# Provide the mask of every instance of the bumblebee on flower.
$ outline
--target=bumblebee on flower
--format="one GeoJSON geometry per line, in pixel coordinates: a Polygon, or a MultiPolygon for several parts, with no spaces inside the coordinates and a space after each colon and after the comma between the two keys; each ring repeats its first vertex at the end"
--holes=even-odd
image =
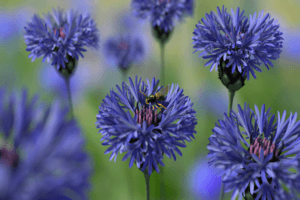
{"type": "Polygon", "coordinates": [[[184,142],[184,140],[191,141],[190,137],[194,138],[196,121],[195,112],[192,108],[193,105],[188,97],[183,95],[183,90],[173,83],[163,103],[167,107],[158,112],[158,107],[154,106],[150,103],[146,105],[146,98],[144,94],[149,97],[151,94],[155,94],[163,88],[157,85],[159,81],[152,80],[152,85],[147,79],[147,85],[136,77],[134,83],[129,77],[129,84],[122,82],[122,88],[116,85],[118,93],[111,90],[110,95],[106,97],[99,108],[99,113],[97,116],[97,128],[101,128],[99,131],[103,136],[101,140],[104,140],[103,145],[111,145],[104,153],[112,152],[110,159],[117,157],[118,153],[127,152],[127,154],[123,157],[123,161],[131,157],[129,164],[130,168],[135,163],[142,172],[148,167],[148,174],[151,175],[153,168],[159,173],[158,164],[164,166],[162,159],[164,153],[171,159],[171,153],[175,161],[176,157],[174,151],[181,155],[181,151],[176,147],[187,147],[184,143],[178,142],[179,140],[184,142]]]}

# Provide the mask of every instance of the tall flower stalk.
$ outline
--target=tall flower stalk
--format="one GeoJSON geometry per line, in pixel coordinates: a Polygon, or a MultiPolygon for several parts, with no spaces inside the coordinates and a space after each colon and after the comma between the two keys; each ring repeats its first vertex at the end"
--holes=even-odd
{"type": "Polygon", "coordinates": [[[27,47],[26,50],[31,52],[29,57],[33,57],[32,62],[38,57],[44,56],[43,62],[47,59],[48,62],[52,61],[51,65],[55,67],[57,71],[65,80],[68,96],[70,114],[73,119],[73,111],[70,84],[70,79],[77,67],[79,58],[78,53],[82,58],[85,56],[81,53],[87,51],[82,47],[86,46],[98,49],[99,43],[98,31],[92,18],[88,15],[80,15],[72,10],[65,12],[58,7],[57,10],[53,9],[53,12],[46,15],[44,15],[44,19],[39,17],[38,15],[34,15],[33,19],[25,28],[26,32],[24,36],[27,47]]]}
{"type": "MultiPolygon", "coordinates": [[[[171,37],[173,33],[175,25],[175,19],[179,21],[184,21],[184,17],[188,15],[191,16],[193,15],[194,7],[194,0],[155,0],[151,1],[147,0],[132,0],[133,13],[135,16],[143,19],[150,18],[150,21],[152,30],[152,34],[156,41],[159,43],[161,56],[161,67],[160,78],[162,85],[165,85],[165,57],[164,59],[165,51],[165,46],[171,37]]],[[[165,199],[165,189],[164,184],[163,177],[161,177],[161,199],[165,199]]]]}
{"type": "Polygon", "coordinates": [[[191,141],[190,137],[194,138],[196,121],[195,112],[192,107],[193,105],[188,97],[183,95],[183,90],[173,83],[168,92],[161,86],[158,85],[159,81],[153,78],[152,85],[147,78],[147,85],[136,76],[135,83],[129,77],[129,84],[122,82],[122,89],[117,85],[118,92],[110,91],[99,108],[99,113],[97,116],[97,128],[100,128],[99,133],[102,133],[101,141],[104,140],[102,144],[111,146],[105,152],[105,154],[111,152],[110,161],[115,157],[115,162],[119,152],[127,152],[122,160],[124,161],[130,158],[129,167],[136,163],[136,166],[144,173],[148,172],[149,177],[145,176],[147,188],[147,195],[149,198],[149,180],[153,170],[159,173],[159,165],[165,166],[162,161],[164,153],[171,159],[171,154],[176,161],[175,150],[179,155],[183,155],[177,147],[186,147],[184,140],[191,141]]]}

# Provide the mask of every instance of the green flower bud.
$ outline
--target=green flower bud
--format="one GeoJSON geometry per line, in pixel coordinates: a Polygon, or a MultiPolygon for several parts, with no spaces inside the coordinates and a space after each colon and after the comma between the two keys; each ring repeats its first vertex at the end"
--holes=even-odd
{"type": "Polygon", "coordinates": [[[173,32],[173,28],[172,31],[168,31],[166,34],[159,26],[156,25],[155,27],[152,27],[152,34],[155,39],[159,41],[158,42],[162,44],[163,45],[169,40],[173,32]]]}
{"type": "MultiPolygon", "coordinates": [[[[77,59],[76,58],[75,56],[74,59],[71,55],[70,57],[67,53],[66,57],[68,61],[69,62],[65,62],[65,68],[61,67],[58,69],[54,66],[58,73],[62,76],[67,79],[72,75],[73,75],[78,63],[77,59]]],[[[59,48],[55,47],[54,51],[58,51],[58,49],[59,48]]]]}
{"type": "Polygon", "coordinates": [[[220,79],[223,84],[228,90],[232,91],[236,91],[243,87],[245,85],[245,81],[247,77],[246,74],[243,77],[242,75],[244,70],[242,68],[242,72],[240,73],[237,68],[235,69],[234,73],[231,73],[232,68],[230,67],[226,68],[226,66],[229,61],[230,60],[225,60],[224,62],[222,57],[220,60],[220,64],[218,68],[219,79],[220,79]]]}

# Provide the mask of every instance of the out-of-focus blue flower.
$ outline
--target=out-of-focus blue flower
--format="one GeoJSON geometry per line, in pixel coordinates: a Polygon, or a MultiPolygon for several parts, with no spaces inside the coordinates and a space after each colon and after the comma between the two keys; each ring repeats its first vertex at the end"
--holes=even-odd
{"type": "Polygon", "coordinates": [[[104,44],[103,53],[106,59],[112,64],[119,67],[119,68],[123,70],[127,70],[131,65],[132,63],[136,62],[141,61],[144,56],[144,46],[141,40],[138,36],[124,35],[117,35],[119,36],[112,37],[107,40],[104,44]]]}
{"type": "MultiPolygon", "coordinates": [[[[51,93],[56,96],[57,95],[67,103],[68,97],[66,92],[66,88],[65,81],[57,72],[54,68],[55,67],[41,67],[40,70],[39,76],[38,78],[42,89],[48,93],[51,93]]],[[[83,61],[80,68],[76,69],[77,72],[73,74],[75,75],[70,80],[70,86],[73,100],[75,104],[80,102],[84,97],[84,92],[87,91],[94,82],[92,81],[91,80],[93,75],[91,71],[88,69],[88,65],[83,61]]]]}
{"type": "Polygon", "coordinates": [[[61,9],[58,8],[57,10],[53,9],[53,13],[48,13],[48,15],[44,15],[45,20],[34,14],[32,21],[25,27],[26,33],[24,36],[27,47],[26,51],[31,51],[29,57],[33,57],[32,62],[38,57],[44,56],[43,62],[47,59],[48,63],[51,59],[52,61],[51,65],[55,65],[57,69],[66,67],[65,64],[69,62],[69,57],[76,58],[78,61],[78,53],[82,58],[83,56],[82,52],[87,51],[82,47],[86,46],[93,47],[97,49],[99,44],[98,29],[97,31],[96,25],[93,20],[89,15],[80,15],[71,10],[66,13],[61,9]]]}
{"type": "Polygon", "coordinates": [[[154,77],[151,85],[147,78],[147,85],[136,77],[135,85],[130,77],[129,84],[122,82],[122,88],[116,85],[118,92],[111,91],[109,96],[108,94],[99,108],[99,113],[97,116],[97,128],[100,128],[99,133],[102,133],[103,136],[101,140],[104,140],[103,145],[110,145],[105,154],[111,152],[110,161],[115,157],[115,162],[119,152],[128,152],[123,158],[123,161],[130,157],[129,165],[131,168],[134,162],[142,172],[148,167],[148,174],[151,175],[153,168],[159,173],[158,164],[164,166],[162,160],[164,152],[171,159],[171,154],[176,161],[175,150],[179,155],[183,155],[177,147],[186,147],[184,140],[191,141],[190,137],[194,138],[196,121],[195,112],[192,108],[192,104],[189,98],[183,94],[183,90],[173,84],[165,97],[165,100],[159,101],[156,103],[152,102],[146,103],[146,98],[144,94],[148,96],[155,94],[161,90],[163,86],[158,86],[159,79],[156,82],[154,77]],[[166,109],[158,104],[158,102],[164,106],[166,109]]]}
{"type": "Polygon", "coordinates": [[[0,199],[7,199],[29,200],[36,199],[87,199],[86,191],[90,187],[89,180],[92,171],[91,168],[90,157],[83,151],[84,143],[84,138],[75,120],[66,121],[67,110],[62,108],[56,100],[50,107],[43,104],[36,105],[38,98],[36,95],[30,102],[27,98],[27,92],[17,93],[9,96],[3,89],[0,92],[0,153],[0,174],[1,178],[0,189],[0,199]]]}
{"type": "Polygon", "coordinates": [[[184,15],[193,15],[194,5],[194,0],[133,0],[132,2],[133,14],[138,17],[145,19],[150,17],[151,23],[153,27],[157,26],[161,29],[166,33],[172,30],[175,26],[174,19],[181,21],[185,20],[184,19],[184,15]]]}
{"type": "Polygon", "coordinates": [[[217,123],[210,138],[210,142],[208,146],[209,152],[208,156],[210,159],[209,164],[213,164],[217,167],[222,169],[224,176],[223,181],[225,184],[225,193],[233,190],[232,199],[239,195],[239,200],[246,194],[258,199],[278,200],[283,199],[299,199],[296,192],[300,192],[300,177],[299,173],[300,169],[300,156],[299,152],[300,144],[299,129],[300,125],[300,121],[296,122],[297,113],[293,114],[285,121],[286,110],[281,117],[279,111],[277,119],[274,124],[275,115],[271,115],[269,108],[265,113],[265,105],[263,105],[260,112],[255,104],[255,113],[244,104],[244,111],[238,104],[238,113],[232,110],[229,117],[224,113],[224,120],[219,120],[219,124],[217,123]],[[283,184],[288,188],[288,192],[283,189],[283,184]],[[290,169],[295,169],[297,173],[290,172],[290,169]],[[246,131],[240,131],[241,128],[246,131]]]}
{"type": "Polygon", "coordinates": [[[228,109],[228,105],[227,103],[228,99],[227,92],[224,91],[215,86],[210,83],[201,87],[196,97],[198,99],[198,103],[194,107],[202,111],[200,113],[206,116],[218,116],[218,117],[222,116],[224,112],[228,109]]]}
{"type": "MultiPolygon", "coordinates": [[[[0,44],[4,45],[4,43],[8,43],[17,42],[20,36],[22,36],[24,31],[23,27],[29,17],[31,10],[29,9],[25,6],[20,9],[12,10],[7,9],[3,10],[0,9],[0,23],[1,27],[0,32],[0,44]]],[[[6,45],[6,47],[12,46],[10,45],[6,45]]]]}
{"type": "Polygon", "coordinates": [[[221,186],[221,176],[217,174],[221,171],[213,166],[209,167],[207,163],[209,159],[205,158],[201,158],[201,160],[195,163],[195,164],[192,168],[188,177],[186,181],[187,181],[188,190],[192,193],[195,199],[208,200],[215,200],[219,198],[221,186]]]}
{"type": "Polygon", "coordinates": [[[291,61],[298,63],[300,62],[300,56],[299,58],[300,50],[299,42],[300,40],[300,27],[299,27],[292,29],[293,28],[288,28],[284,30],[286,31],[284,34],[285,45],[283,48],[283,56],[287,58],[290,62],[291,61]]]}
{"type": "Polygon", "coordinates": [[[204,59],[209,59],[205,66],[212,64],[210,70],[217,69],[222,61],[225,61],[227,69],[230,65],[232,74],[236,69],[244,76],[246,73],[248,81],[250,77],[249,71],[255,79],[256,77],[254,70],[261,72],[260,66],[262,62],[269,69],[268,65],[274,66],[269,59],[277,60],[281,52],[283,38],[281,37],[282,33],[278,30],[279,26],[270,17],[269,13],[263,17],[264,12],[262,11],[256,20],[256,12],[253,17],[250,15],[249,19],[243,16],[244,11],[240,12],[239,6],[235,13],[233,9],[231,9],[231,15],[227,13],[223,6],[222,11],[217,7],[218,14],[212,11],[210,14],[206,14],[206,19],[202,18],[196,26],[196,28],[193,33],[195,35],[192,37],[195,50],[194,53],[197,51],[203,51],[199,56],[203,56],[204,59]]]}

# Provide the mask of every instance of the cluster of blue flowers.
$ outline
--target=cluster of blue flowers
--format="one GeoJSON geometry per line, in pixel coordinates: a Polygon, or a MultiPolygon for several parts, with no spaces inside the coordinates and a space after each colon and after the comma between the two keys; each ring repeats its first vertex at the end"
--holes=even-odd
{"type": "Polygon", "coordinates": [[[82,133],[75,120],[67,120],[66,115],[68,110],[60,106],[58,101],[53,102],[50,106],[45,104],[37,104],[38,100],[37,94],[32,100],[28,100],[27,90],[11,94],[2,89],[0,91],[0,134],[0,175],[1,179],[0,188],[0,199],[18,199],[22,200],[41,199],[86,199],[87,193],[90,186],[90,177],[92,173],[92,165],[90,156],[83,149],[85,142],[82,133]]]}
{"type": "MultiPolygon", "coordinates": [[[[223,5],[222,11],[218,6],[217,13],[213,11],[198,23],[192,37],[195,51],[203,51],[199,56],[209,60],[204,66],[211,65],[210,72],[215,68],[219,73],[219,79],[230,92],[229,112],[224,114],[224,119],[218,121],[212,131],[208,146],[210,160],[207,164],[220,168],[225,192],[233,191],[232,198],[261,200],[297,199],[300,188],[300,121],[296,122],[297,112],[286,120],[286,111],[275,120],[275,115],[271,115],[269,108],[265,113],[265,104],[259,111],[255,105],[255,112],[245,105],[243,110],[239,104],[237,113],[231,107],[235,91],[245,85],[245,79],[250,79],[250,73],[256,78],[254,70],[261,72],[260,65],[273,66],[270,60],[277,60],[282,50],[282,33],[270,15],[261,12],[256,19],[256,13],[248,18],[243,15],[239,8],[229,14],[223,5]],[[297,173],[290,171],[292,167],[297,173]]],[[[50,105],[42,104],[36,105],[37,96],[28,102],[26,90],[21,93],[7,93],[3,88],[0,92],[0,199],[87,199],[87,191],[92,170],[91,158],[84,150],[84,138],[75,119],[69,119],[67,113],[71,110],[62,106],[57,100],[50,105]]],[[[126,152],[122,160],[130,159],[129,168],[134,164],[145,174],[147,187],[147,196],[149,200],[149,177],[154,170],[159,173],[159,165],[165,166],[162,161],[164,156],[176,159],[175,152],[182,156],[179,147],[186,147],[185,141],[191,141],[194,136],[197,123],[196,113],[189,97],[183,94],[183,90],[176,83],[168,86],[159,85],[159,81],[154,78],[146,83],[136,76],[134,81],[129,77],[129,82],[123,82],[108,94],[99,107],[99,112],[96,117],[96,127],[102,135],[102,145],[109,146],[104,154],[111,153],[110,160],[117,157],[118,153],[126,152]]],[[[43,62],[47,60],[66,81],[78,65],[79,55],[83,58],[84,46],[99,49],[99,34],[96,25],[90,15],[82,15],[72,10],[65,12],[59,8],[41,18],[36,14],[25,28],[26,32],[24,38],[32,61],[43,56],[43,62]]],[[[194,0],[132,0],[133,15],[143,19],[150,18],[152,29],[156,31],[154,36],[166,42],[164,34],[168,36],[175,28],[174,20],[183,21],[185,15],[193,16],[194,0]]],[[[124,73],[134,63],[144,57],[146,48],[140,37],[131,33],[117,35],[108,39],[103,46],[103,55],[124,73]]]]}

